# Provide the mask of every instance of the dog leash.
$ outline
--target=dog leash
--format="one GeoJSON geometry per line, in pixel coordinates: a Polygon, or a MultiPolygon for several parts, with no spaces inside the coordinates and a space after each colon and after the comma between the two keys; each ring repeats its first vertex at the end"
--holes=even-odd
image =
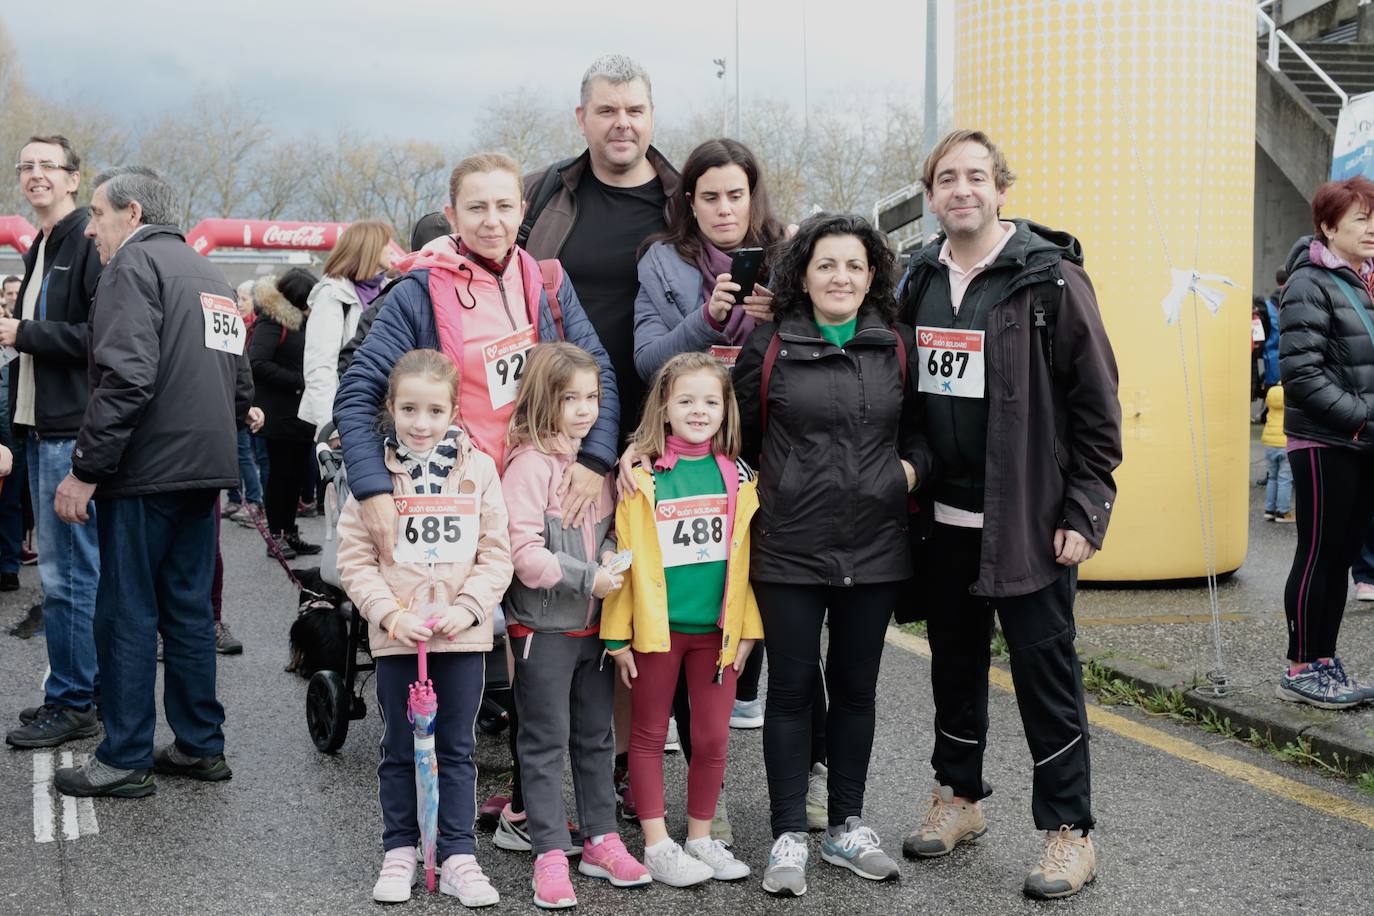
{"type": "Polygon", "coordinates": [[[289,564],[276,538],[271,535],[256,508],[250,503],[245,503],[240,511],[248,513],[261,537],[265,542],[269,551],[283,569],[291,583],[300,591],[308,593],[317,597],[323,597],[304,587],[289,564]]]}

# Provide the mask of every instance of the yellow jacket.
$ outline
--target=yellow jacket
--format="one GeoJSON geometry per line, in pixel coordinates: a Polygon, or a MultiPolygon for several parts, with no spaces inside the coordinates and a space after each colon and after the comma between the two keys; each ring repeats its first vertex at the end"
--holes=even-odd
{"type": "MultiPolygon", "coordinates": [[[[634,651],[646,653],[669,651],[670,638],[665,577],[655,521],[655,480],[646,470],[634,468],[637,493],[620,501],[616,511],[616,532],[619,548],[633,550],[632,564],[621,588],[610,593],[603,602],[600,635],[603,640],[629,640],[634,651]]],[[[737,496],[727,563],[725,621],[717,667],[721,669],[733,663],[740,639],[762,639],[763,625],[749,579],[750,522],[758,507],[756,481],[746,465],[736,462],[742,470],[737,496]]]]}

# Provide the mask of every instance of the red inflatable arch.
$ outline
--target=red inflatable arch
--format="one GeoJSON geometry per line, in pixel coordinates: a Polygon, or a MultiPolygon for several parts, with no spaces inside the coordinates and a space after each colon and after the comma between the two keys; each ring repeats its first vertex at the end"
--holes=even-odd
{"type": "Polygon", "coordinates": [[[0,247],[7,246],[15,248],[21,255],[27,252],[31,246],[38,232],[27,220],[19,216],[2,216],[0,220],[0,247]]]}
{"type": "MultiPolygon", "coordinates": [[[[285,250],[329,250],[336,246],[339,237],[349,224],[334,222],[302,222],[212,218],[201,221],[186,236],[187,241],[199,254],[206,255],[220,247],[285,250]]],[[[391,246],[397,256],[407,253],[393,241],[391,246]]]]}

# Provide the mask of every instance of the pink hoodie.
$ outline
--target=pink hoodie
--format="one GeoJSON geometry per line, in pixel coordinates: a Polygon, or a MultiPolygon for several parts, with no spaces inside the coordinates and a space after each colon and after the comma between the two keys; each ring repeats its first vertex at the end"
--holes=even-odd
{"type": "Polygon", "coordinates": [[[444,237],[395,264],[399,271],[429,270],[429,294],[433,306],[440,348],[458,367],[461,381],[458,420],[480,450],[492,457],[498,467],[504,466],[506,429],[514,409],[513,399],[499,407],[493,407],[487,379],[487,348],[516,332],[533,326],[537,340],[540,303],[543,287],[538,261],[517,246],[499,278],[475,261],[458,254],[452,237],[444,237]]]}

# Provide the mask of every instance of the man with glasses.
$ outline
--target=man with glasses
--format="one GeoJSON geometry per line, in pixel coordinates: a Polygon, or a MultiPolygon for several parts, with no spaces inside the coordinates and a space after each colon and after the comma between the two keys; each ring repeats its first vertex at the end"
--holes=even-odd
{"type": "Polygon", "coordinates": [[[40,579],[44,593],[43,612],[50,669],[42,704],[21,711],[20,726],[7,732],[6,743],[21,748],[53,747],[74,739],[93,736],[99,731],[95,702],[97,667],[92,627],[99,574],[99,555],[95,525],[73,525],[60,520],[54,509],[55,490],[70,471],[74,442],[87,406],[87,320],[102,267],[94,243],[82,234],[90,212],[76,203],[81,178],[80,161],[65,136],[32,136],[19,152],[15,169],[20,188],[36,215],[41,232],[24,259],[25,278],[19,289],[17,317],[0,318],[0,344],[20,351],[9,372],[8,409],[17,447],[25,449],[37,531],[40,579]]]}

